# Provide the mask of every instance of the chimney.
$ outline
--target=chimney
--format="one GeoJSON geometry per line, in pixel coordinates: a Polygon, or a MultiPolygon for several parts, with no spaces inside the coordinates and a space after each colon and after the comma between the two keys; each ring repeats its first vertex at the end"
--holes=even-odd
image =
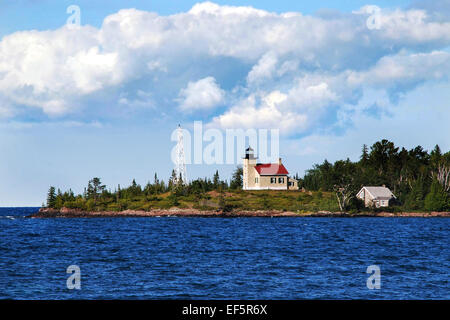
{"type": "Polygon", "coordinates": [[[280,157],[278,163],[280,166],[282,163],[282,159],[280,157]]]}

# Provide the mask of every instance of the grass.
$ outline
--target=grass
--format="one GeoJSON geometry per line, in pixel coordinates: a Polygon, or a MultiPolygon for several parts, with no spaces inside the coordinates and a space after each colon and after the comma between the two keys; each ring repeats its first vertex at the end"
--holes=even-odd
{"type": "Polygon", "coordinates": [[[103,198],[99,199],[95,203],[91,200],[86,201],[79,199],[73,202],[63,203],[62,206],[91,211],[105,211],[137,210],[168,209],[173,207],[184,208],[191,208],[201,210],[214,210],[227,208],[229,210],[246,210],[250,211],[263,210],[272,210],[291,211],[301,213],[324,211],[337,211],[339,210],[335,196],[329,192],[277,191],[273,190],[247,191],[237,190],[239,191],[227,192],[223,194],[224,201],[220,201],[221,196],[218,192],[214,191],[209,192],[200,196],[196,195],[179,196],[175,197],[169,193],[147,196],[139,196],[127,199],[103,198]]]}

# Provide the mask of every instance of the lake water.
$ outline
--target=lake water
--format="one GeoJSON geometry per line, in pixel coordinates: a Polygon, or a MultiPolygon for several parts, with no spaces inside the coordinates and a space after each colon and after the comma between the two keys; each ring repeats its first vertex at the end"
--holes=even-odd
{"type": "Polygon", "coordinates": [[[442,218],[172,218],[121,218],[29,219],[24,217],[38,208],[0,208],[0,298],[25,299],[449,299],[450,251],[449,247],[450,219],[442,218]],[[81,290],[67,290],[66,281],[69,276],[66,272],[68,265],[78,265],[81,270],[81,290]],[[381,290],[369,290],[365,284],[369,276],[366,272],[368,265],[378,265],[381,271],[381,290]]]}

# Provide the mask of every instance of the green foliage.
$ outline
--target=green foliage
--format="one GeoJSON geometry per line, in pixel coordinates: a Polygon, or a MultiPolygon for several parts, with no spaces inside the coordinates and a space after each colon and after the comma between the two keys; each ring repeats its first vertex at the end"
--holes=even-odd
{"type": "Polygon", "coordinates": [[[49,189],[47,197],[47,207],[49,208],[53,208],[55,207],[56,199],[56,194],[55,187],[51,186],[49,189]]]}
{"type": "Polygon", "coordinates": [[[425,209],[429,211],[442,211],[448,208],[449,206],[448,200],[448,196],[444,190],[443,189],[440,183],[436,180],[434,180],[431,186],[431,189],[425,199],[425,209]]]}
{"type": "Polygon", "coordinates": [[[223,189],[220,189],[219,192],[218,199],[218,203],[219,209],[223,212],[231,212],[233,209],[233,205],[227,201],[223,189]]]}
{"type": "Polygon", "coordinates": [[[64,203],[61,197],[59,196],[58,196],[55,201],[54,208],[56,209],[60,209],[62,208],[64,203]]]}
{"type": "Polygon", "coordinates": [[[232,177],[230,184],[230,188],[233,190],[240,189],[242,189],[243,181],[243,168],[240,166],[238,166],[235,170],[232,177]]]}
{"type": "Polygon", "coordinates": [[[263,198],[262,196],[262,210],[267,210],[271,209],[271,205],[267,196],[267,194],[264,194],[263,198]]]}
{"type": "Polygon", "coordinates": [[[219,187],[220,181],[218,170],[216,170],[216,172],[213,177],[213,185],[214,189],[217,189],[219,187]]]}
{"type": "Polygon", "coordinates": [[[171,207],[175,207],[179,206],[180,202],[179,201],[179,197],[176,193],[172,193],[167,197],[168,201],[168,202],[171,207]]]}
{"type": "MultiPolygon", "coordinates": [[[[348,159],[337,161],[333,164],[326,160],[321,164],[317,164],[305,174],[302,184],[307,190],[316,190],[331,191],[337,187],[348,186],[354,195],[362,186],[378,186],[385,185],[391,189],[398,199],[397,208],[400,204],[404,210],[424,210],[426,206],[424,200],[426,194],[430,192],[432,177],[440,166],[450,167],[450,152],[443,154],[440,148],[436,145],[430,154],[420,146],[408,150],[395,146],[393,142],[382,140],[375,143],[369,148],[364,144],[359,162],[352,162],[348,159]]],[[[352,199],[349,203],[349,209],[359,210],[360,204],[352,199]]],[[[444,210],[442,205],[440,210],[444,210]]],[[[432,206],[436,208],[440,206],[432,206]]]]}
{"type": "Polygon", "coordinates": [[[405,202],[405,208],[412,210],[418,210],[424,207],[424,202],[425,188],[423,179],[418,179],[412,183],[412,186],[411,191],[407,194],[405,202]]]}
{"type": "Polygon", "coordinates": [[[229,211],[233,209],[239,210],[291,210],[301,213],[321,210],[332,211],[339,211],[336,193],[341,196],[340,202],[345,198],[344,210],[354,212],[367,210],[362,202],[354,197],[357,192],[363,185],[385,185],[391,189],[398,199],[398,203],[394,207],[385,210],[448,210],[450,206],[450,195],[437,180],[433,181],[432,177],[438,179],[437,172],[443,168],[450,168],[450,152],[444,153],[436,145],[430,154],[420,146],[407,150],[396,146],[388,140],[382,140],[373,144],[370,148],[364,145],[359,161],[339,160],[332,163],[326,160],[321,164],[316,164],[301,178],[296,175],[300,187],[306,188],[307,192],[295,191],[242,191],[243,171],[241,166],[236,167],[229,182],[220,179],[217,169],[212,178],[201,178],[185,183],[180,182],[173,170],[168,185],[155,174],[153,182],[148,182],[143,188],[133,179],[129,187],[122,188],[119,184],[114,192],[107,190],[98,177],[90,180],[82,195],[76,195],[70,190],[63,193],[51,186],[47,195],[47,207],[58,209],[64,207],[93,211],[109,210],[118,211],[130,209],[137,210],[165,209],[173,207],[229,211]]]}
{"type": "Polygon", "coordinates": [[[86,198],[89,199],[93,199],[95,203],[96,202],[102,192],[105,190],[106,186],[101,184],[101,182],[100,178],[96,177],[92,179],[91,179],[88,184],[86,198]]]}

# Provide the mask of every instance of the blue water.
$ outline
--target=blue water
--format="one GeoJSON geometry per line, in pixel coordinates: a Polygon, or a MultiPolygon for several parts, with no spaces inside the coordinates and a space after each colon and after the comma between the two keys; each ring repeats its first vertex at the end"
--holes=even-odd
{"type": "Polygon", "coordinates": [[[23,217],[37,210],[32,208],[0,208],[0,298],[25,299],[357,299],[449,299],[450,251],[449,247],[450,219],[440,218],[254,218],[120,218],[28,219],[23,217]],[[368,265],[378,265],[381,270],[381,290],[369,290],[366,285],[367,276],[366,269],[368,265]],[[81,290],[69,290],[65,283],[70,275],[65,272],[69,265],[78,265],[81,270],[81,290]]]}

